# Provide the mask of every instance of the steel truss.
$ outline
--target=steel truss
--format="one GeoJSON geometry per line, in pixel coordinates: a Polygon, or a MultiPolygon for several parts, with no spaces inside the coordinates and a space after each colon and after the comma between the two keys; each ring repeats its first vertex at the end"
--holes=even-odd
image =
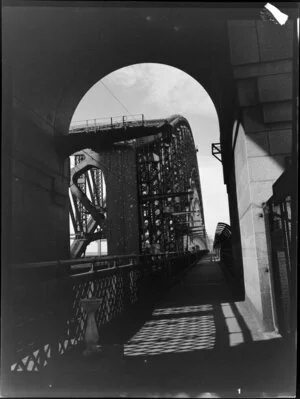
{"type": "Polygon", "coordinates": [[[83,168],[85,157],[84,153],[78,153],[74,155],[75,166],[70,173],[74,172],[75,168],[80,172],[82,168],[82,173],[78,175],[75,181],[75,186],[77,190],[72,189],[71,184],[69,193],[70,203],[70,216],[75,234],[71,236],[74,240],[71,246],[71,257],[76,258],[84,255],[86,248],[90,242],[102,238],[106,238],[106,226],[105,222],[106,216],[106,199],[104,191],[105,185],[104,175],[101,169],[93,167],[88,168],[83,168]]]}
{"type": "Polygon", "coordinates": [[[185,122],[181,121],[180,123],[172,126],[169,132],[162,135],[152,136],[145,144],[145,140],[137,140],[137,161],[141,226],[140,231],[141,253],[171,252],[187,250],[189,245],[189,238],[199,235],[205,239],[205,233],[202,204],[197,211],[193,207],[193,202],[195,196],[201,199],[200,183],[197,164],[196,151],[192,134],[190,128],[185,122]],[[198,213],[198,227],[195,223],[195,213],[198,213]]]}
{"type": "MultiPolygon", "coordinates": [[[[179,116],[175,116],[168,119],[142,121],[146,125],[158,126],[158,132],[147,136],[131,140],[128,144],[135,148],[138,183],[138,191],[140,214],[140,245],[141,253],[179,252],[191,249],[193,243],[203,243],[202,250],[207,248],[199,173],[195,146],[191,130],[186,119],[179,116]]],[[[71,248],[71,257],[79,257],[83,255],[87,246],[91,241],[101,238],[106,238],[107,234],[105,225],[106,213],[106,205],[103,192],[104,178],[102,171],[93,167],[88,170],[84,162],[85,155],[82,151],[75,155],[76,178],[70,193],[70,214],[75,234],[75,239],[71,248]],[[86,197],[89,191],[90,198],[86,197]],[[81,175],[78,171],[82,170],[81,175]]]]}

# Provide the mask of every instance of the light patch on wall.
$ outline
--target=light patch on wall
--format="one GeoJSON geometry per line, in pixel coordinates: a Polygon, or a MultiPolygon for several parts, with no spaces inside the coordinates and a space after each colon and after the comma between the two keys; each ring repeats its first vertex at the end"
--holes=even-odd
{"type": "Polygon", "coordinates": [[[285,24],[288,19],[288,15],[287,15],[283,13],[276,7],[269,3],[267,3],[264,7],[270,14],[270,19],[276,23],[280,24],[281,26],[285,24]]]}

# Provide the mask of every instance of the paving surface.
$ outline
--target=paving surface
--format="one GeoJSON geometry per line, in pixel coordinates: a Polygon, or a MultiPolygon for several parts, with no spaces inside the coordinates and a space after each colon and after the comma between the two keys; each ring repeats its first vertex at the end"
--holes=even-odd
{"type": "Polygon", "coordinates": [[[21,396],[80,397],[289,397],[294,396],[295,384],[293,367],[290,362],[286,345],[281,337],[275,334],[267,335],[262,332],[243,302],[234,298],[218,264],[204,258],[178,283],[174,285],[160,302],[146,315],[135,315],[129,323],[129,331],[120,331],[118,343],[123,335],[123,345],[115,347],[110,346],[101,357],[88,358],[82,357],[82,348],[70,353],[58,367],[52,381],[47,380],[47,387],[36,388],[28,395],[23,391],[21,396]]]}

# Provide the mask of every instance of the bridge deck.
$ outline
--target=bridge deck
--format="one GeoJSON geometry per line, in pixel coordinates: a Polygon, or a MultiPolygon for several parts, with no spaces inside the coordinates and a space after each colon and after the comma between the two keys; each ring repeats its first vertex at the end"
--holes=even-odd
{"type": "MultiPolygon", "coordinates": [[[[206,392],[214,393],[220,397],[259,397],[263,392],[277,394],[292,391],[293,378],[290,374],[285,344],[280,336],[269,336],[261,331],[243,302],[234,297],[218,264],[210,261],[206,256],[176,284],[172,286],[167,294],[150,310],[146,309],[141,313],[132,315],[132,322],[120,324],[118,338],[110,336],[110,342],[124,342],[124,357],[112,352],[97,358],[84,358],[80,347],[61,358],[51,385],[42,395],[76,397],[108,396],[169,397],[181,394],[181,397],[200,397],[206,392]]],[[[35,387],[34,394],[41,394],[40,388],[35,387]]]]}

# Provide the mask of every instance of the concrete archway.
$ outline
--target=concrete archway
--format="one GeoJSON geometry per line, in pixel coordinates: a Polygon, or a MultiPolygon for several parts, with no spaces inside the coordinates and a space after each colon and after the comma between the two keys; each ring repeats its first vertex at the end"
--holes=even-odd
{"type": "Polygon", "coordinates": [[[159,8],[143,9],[128,9],[93,7],[82,8],[74,7],[58,8],[44,7],[12,8],[6,7],[4,11],[4,30],[9,38],[13,40],[18,37],[13,46],[9,46],[9,39],[6,43],[8,48],[6,52],[14,66],[16,79],[18,80],[16,97],[28,106],[52,125],[53,134],[62,134],[66,132],[74,110],[84,93],[97,81],[109,73],[127,65],[145,62],[155,62],[174,66],[186,72],[200,82],[210,95],[217,109],[220,110],[220,91],[224,92],[223,96],[229,99],[233,94],[229,84],[223,85],[217,83],[223,78],[228,82],[230,71],[224,63],[218,63],[218,59],[224,59],[226,52],[226,23],[208,18],[214,14],[214,10],[199,10],[195,13],[194,9],[179,9],[169,10],[167,20],[159,8]],[[195,62],[195,52],[191,54],[186,45],[192,40],[197,49],[195,62]],[[206,32],[213,29],[215,34],[208,37],[206,32]],[[125,36],[122,25],[126,21],[125,36]],[[46,98],[41,99],[42,93],[47,93],[46,98]],[[115,21],[114,26],[108,21],[115,21]]]}
{"type": "MultiPolygon", "coordinates": [[[[76,108],[82,99],[87,95],[88,91],[94,87],[98,82],[104,78],[114,74],[121,70],[126,70],[127,67],[149,65],[155,65],[168,68],[169,67],[184,73],[197,82],[205,91],[212,102],[216,113],[216,117],[219,123],[219,117],[217,107],[217,98],[212,86],[208,82],[207,76],[203,75],[198,76],[194,76],[181,68],[179,63],[173,64],[169,64],[160,62],[156,62],[155,58],[147,62],[140,61],[138,54],[136,58],[137,62],[133,64],[126,64],[115,69],[115,64],[110,65],[112,69],[107,74],[103,75],[98,72],[101,71],[100,60],[96,60],[95,64],[91,70],[91,74],[80,76],[78,80],[79,84],[75,83],[65,95],[64,99],[62,100],[61,107],[67,103],[69,104],[74,102],[74,108],[72,114],[73,115],[76,108]]],[[[58,113],[62,113],[64,112],[59,110],[58,113]]],[[[168,61],[167,56],[165,61],[168,61]]]]}
{"type": "MultiPolygon", "coordinates": [[[[289,20],[284,27],[260,20],[259,12],[265,3],[255,3],[246,7],[232,6],[216,9],[205,6],[180,8],[175,5],[171,9],[131,7],[100,7],[91,2],[87,7],[82,2],[66,5],[53,1],[44,6],[4,6],[3,11],[3,60],[5,81],[4,160],[3,172],[8,182],[3,191],[7,193],[6,228],[10,238],[7,259],[17,261],[49,260],[68,257],[68,165],[57,154],[53,138],[65,134],[78,101],[92,84],[110,72],[123,66],[140,62],[157,62],[175,66],[192,76],[203,85],[212,98],[219,116],[224,173],[229,195],[241,204],[242,198],[236,197],[236,180],[240,179],[243,168],[239,168],[232,144],[233,135],[239,131],[233,131],[233,121],[238,114],[245,131],[245,153],[243,161],[251,176],[250,194],[245,204],[250,223],[256,225],[253,234],[258,251],[249,255],[248,263],[251,267],[251,258],[255,259],[261,277],[269,262],[267,251],[260,248],[260,238],[266,235],[265,229],[257,220],[258,215],[252,199],[259,194],[260,204],[269,199],[273,184],[284,170],[284,166],[274,167],[274,160],[291,156],[293,110],[292,102],[293,74],[293,22],[289,20]],[[259,147],[254,149],[249,139],[250,135],[259,147]],[[267,150],[263,156],[258,150],[265,146],[267,150]],[[12,244],[19,247],[18,254],[12,250],[12,244]]],[[[254,283],[249,282],[249,296],[263,294],[262,307],[257,310],[269,329],[272,324],[269,303],[270,286],[265,286],[263,276],[254,283]]],[[[237,214],[235,205],[232,219],[240,226],[242,216],[237,214]]]]}

